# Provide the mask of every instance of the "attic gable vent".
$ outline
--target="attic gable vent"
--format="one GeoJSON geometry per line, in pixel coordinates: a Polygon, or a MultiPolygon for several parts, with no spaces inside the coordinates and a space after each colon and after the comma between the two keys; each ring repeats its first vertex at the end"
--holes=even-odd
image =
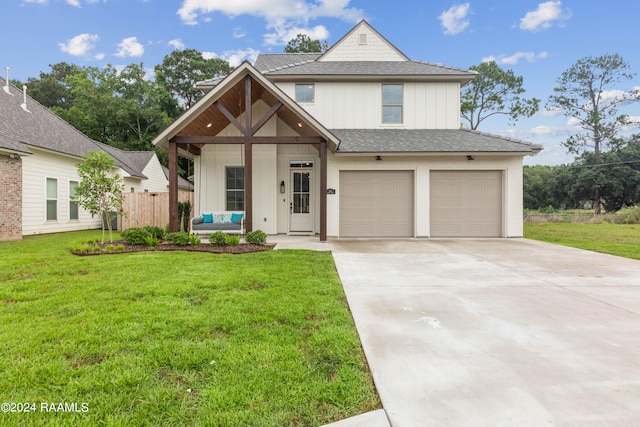
{"type": "Polygon", "coordinates": [[[365,33],[361,33],[363,34],[359,34],[359,44],[362,45],[366,45],[367,43],[367,34],[365,33]]]}

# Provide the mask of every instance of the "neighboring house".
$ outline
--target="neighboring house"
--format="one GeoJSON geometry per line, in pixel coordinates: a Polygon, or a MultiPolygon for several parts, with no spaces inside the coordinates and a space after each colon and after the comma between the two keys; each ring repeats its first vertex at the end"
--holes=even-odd
{"type": "Polygon", "coordinates": [[[126,191],[140,192],[145,191],[164,192],[168,191],[168,181],[154,152],[127,152],[93,141],[14,86],[0,78],[0,189],[0,240],[16,240],[28,235],[100,228],[100,220],[77,206],[70,198],[79,180],[76,165],[87,152],[104,150],[116,160],[114,171],[123,177],[126,191]]]}
{"type": "MultiPolygon", "coordinates": [[[[363,20],[324,54],[260,54],[254,66],[245,62],[226,78],[202,82],[198,85],[208,93],[153,141],[169,149],[170,184],[177,175],[177,156],[195,158],[195,212],[245,210],[247,230],[262,229],[265,233],[319,234],[321,241],[329,237],[522,237],[522,156],[537,154],[543,147],[515,140],[464,129],[460,125],[460,88],[475,77],[475,72],[411,60],[363,20]]],[[[177,202],[175,193],[171,203],[173,213],[177,202]]]]}

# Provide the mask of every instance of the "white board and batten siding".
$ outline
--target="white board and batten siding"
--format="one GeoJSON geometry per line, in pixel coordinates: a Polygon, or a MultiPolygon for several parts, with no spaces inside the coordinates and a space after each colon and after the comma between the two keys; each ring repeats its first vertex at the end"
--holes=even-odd
{"type": "MultiPolygon", "coordinates": [[[[403,124],[386,125],[382,123],[382,83],[370,82],[316,82],[315,87],[315,98],[313,103],[300,103],[302,107],[315,117],[329,129],[370,129],[393,128],[416,129],[459,129],[459,95],[460,87],[458,83],[446,82],[404,83],[403,124]]],[[[295,100],[295,83],[285,83],[277,82],[277,86],[295,100]]]]}
{"type": "Polygon", "coordinates": [[[22,213],[23,235],[29,235],[101,228],[101,224],[98,218],[92,218],[89,213],[80,208],[78,220],[69,220],[69,186],[71,181],[79,182],[76,165],[80,160],[69,156],[54,153],[29,147],[35,154],[23,157],[23,200],[22,213]],[[57,220],[46,221],[46,198],[47,178],[57,179],[57,220]]]}

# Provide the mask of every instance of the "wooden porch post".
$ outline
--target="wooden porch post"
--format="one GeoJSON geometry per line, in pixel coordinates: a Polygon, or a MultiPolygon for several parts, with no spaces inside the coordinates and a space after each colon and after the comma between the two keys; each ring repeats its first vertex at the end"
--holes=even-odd
{"type": "Polygon", "coordinates": [[[169,141],[169,197],[169,232],[177,232],[179,227],[178,220],[178,145],[169,141]]]}
{"type": "Polygon", "coordinates": [[[251,137],[245,139],[244,150],[245,162],[244,175],[245,197],[245,231],[249,232],[253,231],[252,226],[252,148],[251,137]]]}
{"type": "Polygon", "coordinates": [[[320,145],[320,167],[321,169],[320,184],[320,241],[324,243],[327,239],[327,141],[323,138],[320,145]]]}

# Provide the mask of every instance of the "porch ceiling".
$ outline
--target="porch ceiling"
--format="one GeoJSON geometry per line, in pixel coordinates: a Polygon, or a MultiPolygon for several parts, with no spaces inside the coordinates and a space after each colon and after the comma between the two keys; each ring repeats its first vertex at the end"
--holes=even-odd
{"type": "MultiPolygon", "coordinates": [[[[213,102],[176,135],[179,136],[216,136],[231,123],[213,102]]],[[[220,97],[217,102],[227,110],[237,119],[245,112],[245,80],[240,80],[220,97]]],[[[316,137],[321,135],[310,127],[290,109],[286,105],[282,106],[275,115],[286,124],[300,136],[305,137],[316,137]]],[[[257,80],[251,79],[251,101],[252,105],[259,100],[263,101],[270,107],[274,106],[278,101],[274,95],[263,87],[257,80]]],[[[254,125],[260,117],[253,116],[254,125]]],[[[192,144],[201,149],[204,144],[192,144]]]]}

